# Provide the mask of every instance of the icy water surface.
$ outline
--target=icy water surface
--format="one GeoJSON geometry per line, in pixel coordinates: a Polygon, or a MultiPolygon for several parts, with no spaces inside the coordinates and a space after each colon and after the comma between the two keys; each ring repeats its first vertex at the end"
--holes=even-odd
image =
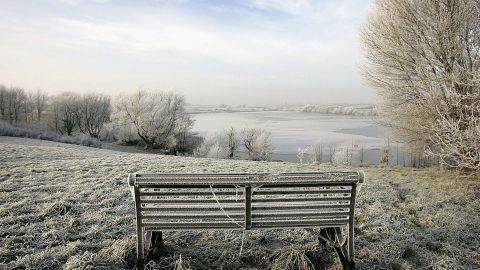
{"type": "MultiPolygon", "coordinates": [[[[386,140],[383,129],[375,125],[373,119],[365,117],[296,112],[272,111],[265,111],[261,112],[242,112],[220,113],[208,113],[194,114],[195,124],[193,130],[203,135],[213,132],[221,131],[231,126],[239,130],[246,128],[262,128],[272,133],[272,142],[276,150],[276,153],[282,155],[296,155],[298,148],[304,148],[310,146],[316,141],[321,141],[325,147],[341,147],[356,146],[368,149],[378,148],[384,145],[386,140]]],[[[289,160],[292,158],[285,158],[289,160]]]]}

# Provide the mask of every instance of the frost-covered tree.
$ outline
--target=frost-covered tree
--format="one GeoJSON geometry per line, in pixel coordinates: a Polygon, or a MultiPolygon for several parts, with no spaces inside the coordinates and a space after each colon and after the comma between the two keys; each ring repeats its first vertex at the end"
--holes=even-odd
{"type": "Polygon", "coordinates": [[[44,112],[47,108],[48,94],[43,91],[39,89],[38,89],[35,94],[34,96],[34,100],[36,116],[38,122],[40,122],[42,120],[42,116],[44,112]]]}
{"type": "Polygon", "coordinates": [[[365,49],[364,75],[372,86],[376,88],[381,99],[380,111],[385,120],[384,124],[390,127],[397,138],[405,143],[412,151],[423,152],[440,159],[445,165],[466,169],[480,169],[480,163],[480,36],[480,1],[472,0],[440,0],[436,1],[420,0],[377,0],[373,10],[362,30],[362,39],[365,49]]]}
{"type": "Polygon", "coordinates": [[[11,124],[17,124],[20,122],[27,122],[28,115],[27,94],[23,88],[15,87],[6,88],[2,86],[0,89],[0,111],[2,115],[2,120],[7,121],[11,124]]]}
{"type": "Polygon", "coordinates": [[[97,139],[99,135],[104,124],[110,121],[111,108],[110,101],[110,97],[104,95],[98,94],[87,94],[79,98],[77,106],[76,115],[77,119],[76,121],[80,131],[93,137],[97,139]]]}
{"type": "Polygon", "coordinates": [[[231,127],[225,131],[226,147],[227,145],[228,153],[228,157],[230,158],[234,158],[235,155],[238,150],[239,146],[239,141],[238,136],[236,130],[232,127],[231,127]]]}
{"type": "Polygon", "coordinates": [[[184,153],[193,153],[194,148],[198,146],[199,142],[196,141],[197,137],[191,131],[194,121],[190,116],[190,115],[185,113],[182,118],[179,119],[177,126],[175,130],[175,135],[176,143],[175,147],[170,149],[173,154],[177,154],[177,152],[184,153]]]}
{"type": "Polygon", "coordinates": [[[321,141],[319,140],[315,142],[314,142],[312,146],[310,148],[312,153],[311,158],[313,163],[318,163],[318,164],[322,163],[323,159],[323,145],[321,141]]]}
{"type": "Polygon", "coordinates": [[[4,85],[0,85],[0,119],[2,120],[6,120],[7,110],[7,89],[4,85]]]}
{"type": "Polygon", "coordinates": [[[179,127],[193,124],[185,111],[185,100],[184,96],[171,92],[149,92],[139,90],[132,94],[120,95],[116,100],[114,106],[116,117],[123,124],[132,123],[135,127],[138,135],[145,144],[146,148],[153,148],[157,147],[166,148],[170,148],[176,145],[176,140],[175,136],[179,127]]]}
{"type": "Polygon", "coordinates": [[[78,124],[79,105],[80,96],[77,94],[69,92],[65,92],[59,95],[58,95],[53,98],[53,103],[52,107],[53,113],[53,123],[56,131],[62,134],[72,135],[74,130],[78,124]]]}
{"type": "Polygon", "coordinates": [[[31,92],[26,92],[23,88],[15,87],[6,87],[0,84],[0,120],[3,120],[15,125],[22,123],[30,123],[36,121],[40,121],[41,114],[46,108],[46,95],[42,95],[42,99],[40,101],[38,95],[31,92]]]}
{"type": "Polygon", "coordinates": [[[310,149],[308,148],[310,147],[303,148],[299,147],[297,151],[297,157],[299,160],[300,164],[303,164],[303,162],[305,158],[305,156],[310,149]]]}
{"type": "Polygon", "coordinates": [[[221,159],[225,159],[229,157],[228,147],[227,147],[225,138],[224,134],[220,133],[212,133],[207,135],[202,143],[194,152],[194,156],[199,157],[217,158],[221,159]]]}
{"type": "Polygon", "coordinates": [[[250,160],[260,161],[263,160],[270,160],[273,153],[273,148],[271,144],[271,133],[266,131],[262,129],[244,129],[242,133],[243,146],[245,147],[247,153],[250,160]]]}
{"type": "Polygon", "coordinates": [[[195,150],[194,155],[199,157],[222,158],[234,158],[238,150],[240,145],[237,133],[233,127],[232,127],[222,132],[208,134],[200,146],[195,150]]]}

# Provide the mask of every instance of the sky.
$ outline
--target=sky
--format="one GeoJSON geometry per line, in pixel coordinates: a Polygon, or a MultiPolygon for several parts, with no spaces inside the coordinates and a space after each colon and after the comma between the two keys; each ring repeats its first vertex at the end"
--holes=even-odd
{"type": "Polygon", "coordinates": [[[173,90],[186,96],[187,102],[195,104],[264,105],[293,104],[374,103],[374,95],[359,73],[362,57],[358,31],[373,6],[370,0],[176,0],[0,0],[0,83],[9,86],[20,86],[28,90],[42,89],[52,93],[67,91],[86,93],[94,92],[112,94],[137,90],[166,91],[173,90]]]}

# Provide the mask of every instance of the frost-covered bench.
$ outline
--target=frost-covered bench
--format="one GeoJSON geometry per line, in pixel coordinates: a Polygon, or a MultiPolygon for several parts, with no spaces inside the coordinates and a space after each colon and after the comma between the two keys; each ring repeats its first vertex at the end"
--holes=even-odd
{"type": "Polygon", "coordinates": [[[162,241],[160,232],[168,230],[238,229],[242,230],[270,228],[317,227],[324,228],[320,231],[319,240],[323,242],[328,241],[334,244],[344,269],[354,269],[354,223],[355,201],[359,187],[364,180],[364,173],[360,172],[315,172],[309,173],[249,174],[245,173],[211,174],[129,174],[128,183],[132,190],[136,208],[137,238],[137,268],[143,270],[146,250],[162,241]]]}

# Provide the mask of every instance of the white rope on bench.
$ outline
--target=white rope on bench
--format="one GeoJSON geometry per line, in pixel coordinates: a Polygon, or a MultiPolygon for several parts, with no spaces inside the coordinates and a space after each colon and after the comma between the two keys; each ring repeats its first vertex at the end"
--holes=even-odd
{"type": "MultiPolygon", "coordinates": [[[[236,224],[241,228],[243,229],[242,232],[241,245],[240,247],[239,256],[241,256],[243,251],[244,241],[245,235],[245,231],[244,226],[237,222],[232,218],[226,212],[223,208],[216,195],[213,189],[213,184],[210,184],[210,189],[215,200],[220,209],[228,219],[232,222],[236,224]]],[[[238,201],[238,186],[236,186],[236,201],[238,201]]]]}
{"type": "Polygon", "coordinates": [[[220,209],[227,218],[233,223],[237,225],[241,228],[243,229],[244,227],[243,225],[239,223],[229,216],[227,212],[224,209],[218,199],[213,189],[213,184],[209,184],[212,195],[220,209]]]}

